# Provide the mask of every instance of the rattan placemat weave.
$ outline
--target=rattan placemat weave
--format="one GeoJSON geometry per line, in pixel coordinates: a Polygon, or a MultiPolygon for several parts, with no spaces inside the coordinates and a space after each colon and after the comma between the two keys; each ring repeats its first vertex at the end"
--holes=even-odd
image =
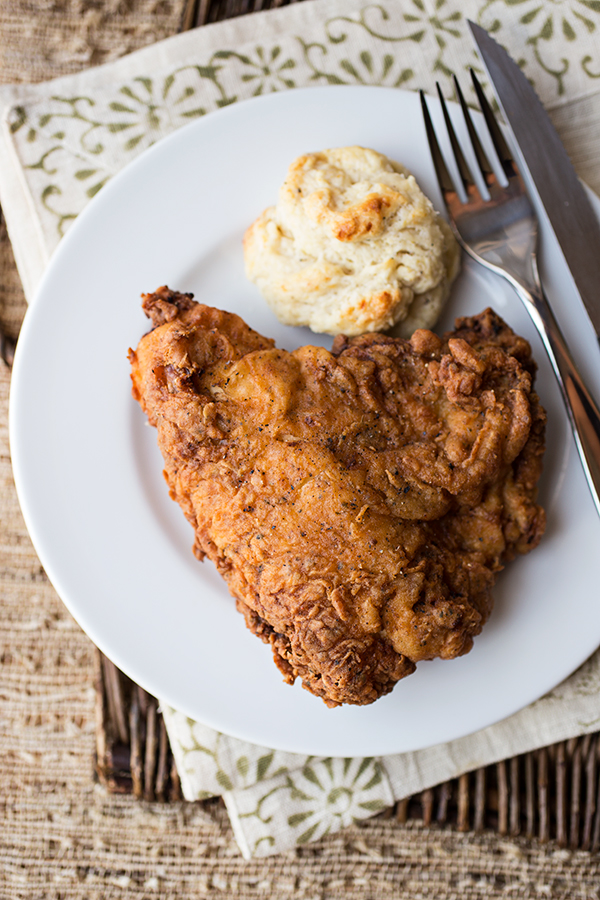
{"type": "MultiPolygon", "coordinates": [[[[0,363],[0,805],[0,898],[232,897],[301,900],[375,900],[510,897],[595,898],[600,897],[598,735],[592,735],[474,773],[398,805],[394,810],[315,844],[267,860],[243,861],[220,800],[189,804],[179,800],[178,783],[155,702],[104,661],[67,612],[47,580],[26,532],[12,480],[7,433],[9,373],[0,363]]],[[[259,0],[221,0],[217,2],[173,0],[63,0],[59,2],[0,1],[0,81],[44,80],[113,58],[184,28],[276,4],[259,0]]],[[[26,307],[4,226],[0,220],[0,324],[15,337],[26,307]]]]}

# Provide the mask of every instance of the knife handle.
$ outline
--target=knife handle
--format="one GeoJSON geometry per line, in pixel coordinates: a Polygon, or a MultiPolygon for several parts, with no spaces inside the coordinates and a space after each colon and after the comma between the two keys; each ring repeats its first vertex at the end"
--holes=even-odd
{"type": "Polygon", "coordinates": [[[584,382],[579,372],[541,286],[534,288],[524,286],[513,281],[513,285],[529,312],[543,342],[559,384],[587,481],[597,510],[600,515],[600,410],[584,382]]]}

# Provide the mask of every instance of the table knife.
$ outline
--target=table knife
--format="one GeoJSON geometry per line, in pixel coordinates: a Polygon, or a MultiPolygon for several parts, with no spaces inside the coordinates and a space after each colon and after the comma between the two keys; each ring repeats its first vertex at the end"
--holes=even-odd
{"type": "Polygon", "coordinates": [[[579,294],[599,340],[600,336],[600,225],[583,186],[551,121],[526,76],[505,50],[480,26],[467,21],[513,142],[521,167],[527,171],[546,213],[579,294]]]}

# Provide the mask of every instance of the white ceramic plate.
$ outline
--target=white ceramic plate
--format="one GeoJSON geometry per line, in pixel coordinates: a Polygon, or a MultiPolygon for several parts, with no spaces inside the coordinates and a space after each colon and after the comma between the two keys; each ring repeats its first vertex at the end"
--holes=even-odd
{"type": "MultiPolygon", "coordinates": [[[[140,307],[140,294],[164,285],[194,293],[200,301],[239,313],[250,325],[289,349],[310,342],[329,345],[329,338],[280,325],[243,274],[242,233],[264,207],[273,203],[289,163],[302,152],[352,144],[372,147],[404,163],[441,209],[416,94],[379,88],[323,87],[277,94],[232,106],[193,123],[147,151],[102,190],[62,240],[26,318],[17,352],[11,400],[11,442],[17,486],[26,522],[44,567],[62,599],[97,646],[134,680],[184,713],[229,734],[278,749],[324,755],[369,755],[411,750],[463,736],[510,715],[548,691],[581,664],[600,644],[600,523],[587,489],[551,371],[538,337],[508,284],[467,262],[440,328],[450,326],[456,315],[473,314],[490,305],[531,342],[539,365],[538,389],[549,416],[547,457],[540,495],[548,514],[548,530],[538,550],[510,565],[497,581],[495,612],[470,654],[458,660],[423,663],[390,694],[369,707],[330,709],[299,686],[284,686],[266,645],[248,632],[213,564],[197,562],[191,553],[192,533],[178,507],[167,496],[155,434],[131,397],[127,351],[149,327],[140,307]]],[[[542,269],[548,293],[568,339],[596,395],[600,396],[600,353],[586,315],[578,305],[562,257],[543,226],[542,269]]]]}

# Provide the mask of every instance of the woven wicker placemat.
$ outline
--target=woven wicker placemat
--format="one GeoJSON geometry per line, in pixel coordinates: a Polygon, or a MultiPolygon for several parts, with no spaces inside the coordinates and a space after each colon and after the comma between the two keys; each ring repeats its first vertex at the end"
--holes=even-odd
{"type": "MultiPolygon", "coordinates": [[[[597,898],[600,873],[598,852],[598,734],[560,745],[474,773],[403,802],[384,815],[282,856],[247,862],[241,858],[220,799],[191,804],[179,800],[178,781],[155,702],[101,657],[59,600],[40,565],[25,528],[12,481],[7,433],[9,373],[0,363],[0,757],[0,898],[183,898],[233,897],[302,900],[399,900],[505,897],[597,898]]],[[[246,0],[158,2],[154,0],[69,0],[33,3],[23,0],[0,0],[0,81],[43,80],[112,58],[189,26],[275,4],[246,0]]],[[[15,337],[26,308],[4,225],[0,219],[0,324],[15,337]]]]}

